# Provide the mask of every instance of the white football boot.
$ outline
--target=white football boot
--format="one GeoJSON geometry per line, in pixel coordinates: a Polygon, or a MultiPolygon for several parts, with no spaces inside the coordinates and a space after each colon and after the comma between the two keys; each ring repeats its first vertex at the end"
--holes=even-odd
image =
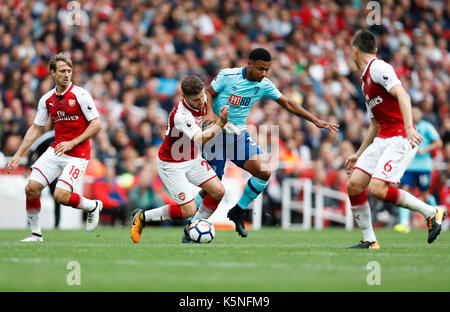
{"type": "Polygon", "coordinates": [[[42,235],[37,234],[33,233],[32,232],[29,236],[22,240],[20,241],[23,242],[43,242],[43,238],[42,235]]]}
{"type": "Polygon", "coordinates": [[[95,200],[96,202],[96,208],[92,211],[87,212],[86,229],[89,232],[93,231],[97,226],[99,221],[99,216],[103,206],[103,203],[99,200],[95,200]]]}

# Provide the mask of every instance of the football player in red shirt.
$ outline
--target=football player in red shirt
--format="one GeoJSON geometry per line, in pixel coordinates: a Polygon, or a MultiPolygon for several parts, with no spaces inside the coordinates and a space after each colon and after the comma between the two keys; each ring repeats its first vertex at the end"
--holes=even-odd
{"type": "MultiPolygon", "coordinates": [[[[224,187],[214,170],[201,155],[196,145],[203,145],[214,137],[223,129],[229,128],[238,131],[232,124],[228,123],[228,106],[224,106],[220,111],[220,117],[210,128],[202,130],[201,125],[206,114],[206,97],[202,80],[198,76],[191,75],[183,78],[181,85],[183,97],[170,112],[166,127],[165,138],[158,152],[157,167],[159,175],[170,195],[176,203],[149,210],[136,209],[133,213],[133,218],[130,232],[133,242],[139,243],[145,223],[152,221],[179,220],[193,217],[192,221],[199,219],[207,219],[214,213],[224,195],[224,187]],[[194,200],[192,184],[204,190],[207,194],[198,210],[194,200]]],[[[192,241],[187,232],[188,224],[182,236],[182,243],[191,243],[192,241]]]]}
{"type": "Polygon", "coordinates": [[[399,184],[401,178],[417,151],[418,146],[423,139],[413,126],[410,98],[391,65],[376,57],[377,47],[376,36],[367,30],[360,30],[355,35],[352,43],[354,60],[358,68],[363,71],[362,78],[362,88],[371,122],[366,136],[357,152],[347,158],[345,165],[350,177],[347,183],[347,191],[349,195],[352,210],[355,220],[363,233],[363,239],[360,243],[348,248],[357,248],[380,249],[379,244],[375,236],[371,222],[371,213],[365,190],[368,185],[368,192],[377,199],[421,213],[427,220],[429,232],[428,243],[432,243],[440,233],[442,220],[447,211],[439,207],[433,207],[423,202],[406,191],[393,187],[389,184],[399,184]]]}
{"type": "Polygon", "coordinates": [[[86,90],[74,85],[71,80],[73,67],[71,60],[61,53],[54,56],[49,65],[50,72],[55,82],[56,87],[43,95],[39,102],[35,119],[33,124],[27,131],[22,143],[7,166],[7,172],[10,173],[24,153],[43,132],[49,116],[53,120],[55,131],[55,141],[42,156],[38,158],[32,167],[32,171],[25,189],[27,218],[32,232],[23,242],[43,242],[39,219],[39,215],[41,207],[40,196],[41,191],[55,179],[59,178],[54,193],[55,200],[64,205],[88,211],[86,226],[87,231],[92,231],[97,226],[102,205],[101,201],[87,199],[73,191],[82,178],[90,157],[90,144],[89,139],[101,130],[100,118],[91,95],[86,90]]]}

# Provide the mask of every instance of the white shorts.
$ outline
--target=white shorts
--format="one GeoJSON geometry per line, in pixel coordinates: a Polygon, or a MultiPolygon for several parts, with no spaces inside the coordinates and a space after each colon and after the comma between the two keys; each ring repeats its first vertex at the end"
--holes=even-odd
{"type": "Polygon", "coordinates": [[[64,154],[60,156],[55,155],[54,148],[49,147],[44,154],[41,155],[36,161],[31,168],[33,169],[30,176],[30,180],[33,180],[43,185],[44,187],[50,184],[59,176],[56,187],[58,187],[72,192],[84,174],[89,160],[86,159],[68,156],[64,154]]]}
{"type": "Polygon", "coordinates": [[[388,138],[375,138],[372,144],[369,145],[359,158],[354,167],[368,174],[373,178],[381,180],[390,183],[399,184],[404,173],[417,152],[418,147],[413,148],[407,138],[400,136],[388,138]]]}
{"type": "Polygon", "coordinates": [[[157,167],[159,176],[166,187],[170,196],[180,205],[186,204],[194,199],[194,191],[191,185],[194,185],[199,187],[206,182],[217,176],[215,172],[203,158],[199,157],[192,160],[180,162],[165,162],[157,158],[157,167]]]}

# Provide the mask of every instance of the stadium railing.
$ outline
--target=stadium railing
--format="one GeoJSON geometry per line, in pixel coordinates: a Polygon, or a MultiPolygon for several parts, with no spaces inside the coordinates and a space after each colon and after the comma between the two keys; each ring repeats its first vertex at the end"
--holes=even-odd
{"type": "Polygon", "coordinates": [[[338,223],[344,224],[346,230],[352,230],[354,225],[353,216],[351,210],[350,202],[347,194],[327,187],[319,187],[315,193],[316,205],[313,209],[315,218],[315,229],[319,230],[323,230],[323,220],[329,220],[338,223]],[[324,200],[326,197],[329,198],[334,199],[345,202],[345,212],[343,216],[341,212],[336,212],[334,208],[328,209],[324,209],[324,200]]]}
{"type": "MultiPolygon", "coordinates": [[[[281,189],[282,194],[281,217],[281,228],[287,230],[310,230],[313,224],[312,220],[314,216],[314,228],[322,231],[324,220],[328,220],[345,226],[345,229],[349,231],[353,229],[354,223],[349,200],[347,194],[324,186],[314,188],[312,179],[287,178],[282,181],[281,189]],[[337,207],[324,207],[325,198],[345,202],[345,209],[344,213],[337,207]],[[298,223],[293,223],[291,212],[293,211],[303,214],[302,222],[298,223]]],[[[253,202],[253,214],[252,229],[257,230],[261,229],[262,203],[262,194],[253,202]]]]}

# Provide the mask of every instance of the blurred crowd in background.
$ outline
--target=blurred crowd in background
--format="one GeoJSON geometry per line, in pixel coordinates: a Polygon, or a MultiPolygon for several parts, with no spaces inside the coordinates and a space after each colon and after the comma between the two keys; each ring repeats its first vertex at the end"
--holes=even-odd
{"type": "MultiPolygon", "coordinates": [[[[445,147],[433,153],[435,166],[431,190],[440,204],[449,206],[450,152],[449,72],[450,68],[450,0],[382,0],[380,25],[368,26],[367,1],[355,0],[288,0],[273,1],[265,0],[170,0],[132,1],[82,0],[74,2],[68,7],[66,1],[28,1],[0,0],[0,167],[13,155],[33,121],[39,97],[55,86],[48,68],[49,59],[58,52],[68,53],[74,64],[72,82],[91,92],[101,116],[103,130],[92,140],[93,154],[86,175],[92,178],[89,192],[113,209],[152,208],[171,201],[157,175],[155,162],[158,149],[163,139],[168,113],[181,96],[179,83],[184,75],[199,74],[207,86],[221,68],[245,66],[251,49],[262,46],[273,54],[269,77],[282,93],[294,99],[306,109],[321,118],[341,124],[339,133],[332,135],[282,109],[276,102],[264,99],[252,107],[248,120],[249,125],[280,125],[280,169],[273,175],[265,196],[273,217],[265,223],[277,224],[276,209],[280,207],[279,185],[284,177],[311,177],[317,187],[321,185],[344,191],[347,177],[344,167],[345,158],[356,151],[364,138],[369,121],[360,86],[361,73],[352,60],[351,40],[357,29],[368,28],[378,36],[379,43],[378,56],[394,66],[414,104],[421,107],[425,119],[433,124],[441,135],[445,147]]],[[[390,217],[378,220],[382,225],[394,224],[396,210],[377,202],[375,217],[387,211],[390,217]]]]}

